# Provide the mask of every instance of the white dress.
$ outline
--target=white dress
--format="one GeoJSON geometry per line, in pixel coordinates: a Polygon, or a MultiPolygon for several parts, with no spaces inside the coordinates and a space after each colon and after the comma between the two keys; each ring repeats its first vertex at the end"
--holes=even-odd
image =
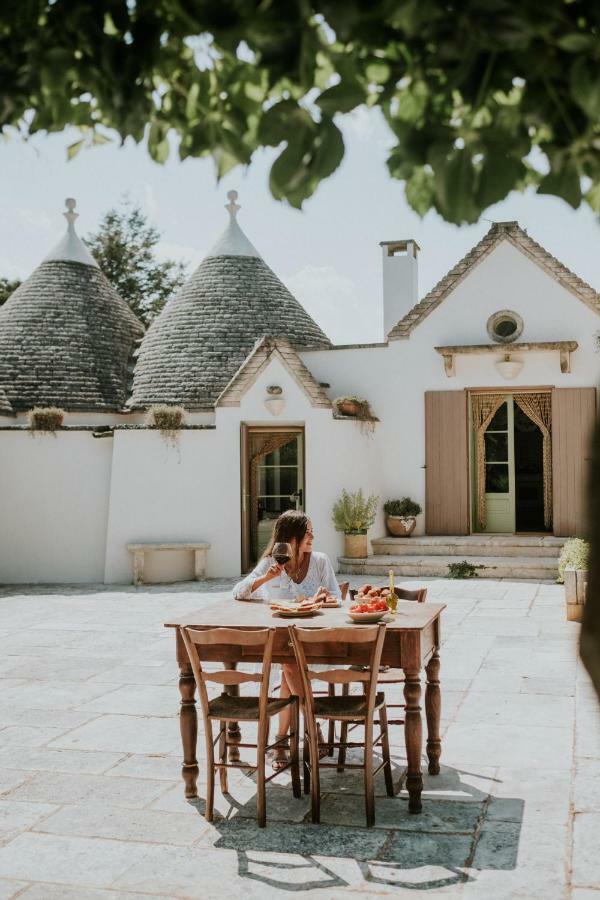
{"type": "Polygon", "coordinates": [[[260,599],[265,601],[278,600],[295,600],[300,594],[311,598],[322,585],[333,596],[341,599],[341,592],[331,562],[326,554],[312,551],[306,576],[300,583],[296,583],[286,572],[266,583],[252,593],[251,588],[254,582],[265,575],[270,567],[276,562],[272,556],[261,559],[254,570],[236,585],[233,590],[233,597],[238,600],[249,599],[260,599]]]}

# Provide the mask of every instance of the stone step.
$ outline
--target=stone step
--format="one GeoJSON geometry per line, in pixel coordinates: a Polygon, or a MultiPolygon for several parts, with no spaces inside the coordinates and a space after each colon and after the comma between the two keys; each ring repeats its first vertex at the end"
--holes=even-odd
{"type": "Polygon", "coordinates": [[[374,555],[445,556],[463,556],[469,553],[483,556],[530,557],[543,557],[558,558],[566,538],[550,536],[490,535],[470,535],[466,536],[413,536],[409,538],[385,537],[371,540],[374,555]]]}
{"type": "Polygon", "coordinates": [[[371,555],[365,559],[339,558],[339,572],[345,574],[386,576],[391,567],[398,576],[448,577],[448,565],[464,559],[471,564],[480,567],[477,571],[478,577],[498,579],[505,578],[543,581],[556,579],[558,573],[557,558],[533,556],[507,557],[466,554],[460,557],[456,555],[371,555]]]}

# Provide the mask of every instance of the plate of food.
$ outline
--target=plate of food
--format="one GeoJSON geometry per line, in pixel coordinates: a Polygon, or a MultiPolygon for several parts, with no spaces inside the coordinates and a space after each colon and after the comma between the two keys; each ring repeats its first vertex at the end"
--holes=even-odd
{"type": "Polygon", "coordinates": [[[321,614],[321,609],[320,604],[302,602],[298,603],[276,602],[271,602],[270,607],[274,615],[293,618],[298,617],[308,617],[321,614]]]}
{"type": "Polygon", "coordinates": [[[389,611],[386,601],[383,597],[379,596],[367,597],[355,601],[348,610],[348,614],[353,622],[367,624],[380,622],[386,616],[389,611]]]}

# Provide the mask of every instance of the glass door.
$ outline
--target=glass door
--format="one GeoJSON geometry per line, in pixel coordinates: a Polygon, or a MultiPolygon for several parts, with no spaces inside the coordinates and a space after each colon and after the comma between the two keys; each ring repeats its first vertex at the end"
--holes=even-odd
{"type": "Polygon", "coordinates": [[[244,571],[254,566],[264,551],[270,539],[274,522],[282,512],[291,509],[304,510],[304,434],[301,428],[272,429],[243,426],[242,433],[243,450],[242,469],[242,564],[244,571]]]}
{"type": "Polygon", "coordinates": [[[514,453],[514,409],[512,396],[508,396],[496,412],[485,433],[485,485],[486,519],[485,533],[515,533],[515,476],[514,453]]]}

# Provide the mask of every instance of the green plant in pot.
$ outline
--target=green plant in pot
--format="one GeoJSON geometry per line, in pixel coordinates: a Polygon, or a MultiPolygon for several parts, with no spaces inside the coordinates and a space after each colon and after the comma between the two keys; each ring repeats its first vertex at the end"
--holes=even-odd
{"type": "Polygon", "coordinates": [[[343,490],[340,498],[335,502],[332,512],[332,519],[335,529],[345,534],[345,556],[352,558],[365,558],[368,554],[367,530],[373,524],[376,514],[378,499],[377,495],[369,495],[366,499],[361,488],[354,493],[343,490]]]}
{"type": "Polygon", "coordinates": [[[388,500],[384,505],[384,512],[386,516],[386,525],[390,535],[400,537],[409,537],[416,526],[416,517],[423,511],[419,504],[407,496],[399,500],[388,500]]]}

